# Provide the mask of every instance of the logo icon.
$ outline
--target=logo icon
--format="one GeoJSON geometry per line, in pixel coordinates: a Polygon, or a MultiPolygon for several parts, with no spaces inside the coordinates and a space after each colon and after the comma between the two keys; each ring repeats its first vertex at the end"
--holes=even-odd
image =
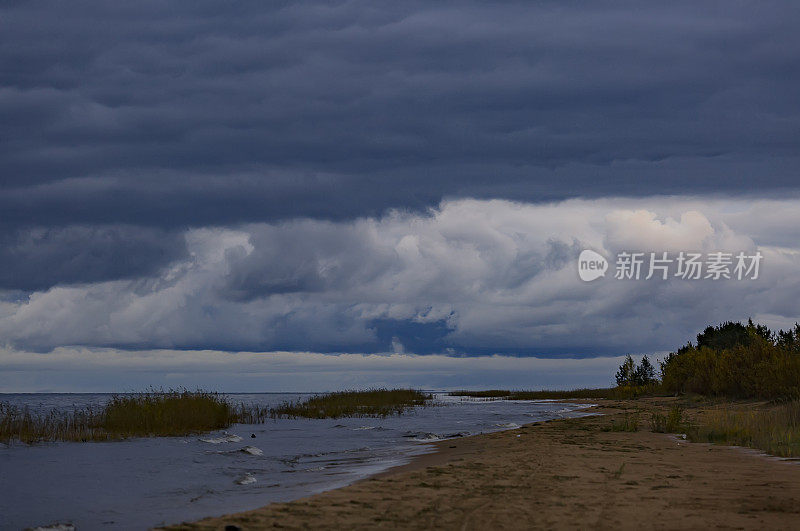
{"type": "Polygon", "coordinates": [[[603,256],[596,252],[588,249],[581,252],[578,259],[578,272],[582,281],[589,282],[604,276],[608,268],[608,262],[603,256]]]}

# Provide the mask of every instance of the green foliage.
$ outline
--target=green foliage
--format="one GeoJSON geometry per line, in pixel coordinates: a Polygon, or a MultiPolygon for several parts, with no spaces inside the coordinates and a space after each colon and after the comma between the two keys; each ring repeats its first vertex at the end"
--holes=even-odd
{"type": "Polygon", "coordinates": [[[287,402],[271,410],[270,414],[273,418],[282,417],[325,418],[378,416],[383,417],[404,412],[407,409],[424,404],[433,396],[416,390],[406,389],[374,389],[363,391],[346,391],[314,396],[301,402],[287,402]]]}
{"type": "Polygon", "coordinates": [[[631,355],[627,355],[625,361],[620,366],[615,376],[617,386],[630,386],[635,385],[635,378],[636,368],[635,363],[631,355]]]}
{"type": "Polygon", "coordinates": [[[658,382],[656,376],[654,367],[647,356],[645,355],[637,367],[631,355],[627,355],[625,360],[620,366],[615,376],[616,381],[618,388],[633,388],[648,387],[652,386],[658,382]]]}
{"type": "Polygon", "coordinates": [[[714,350],[721,350],[739,345],[747,345],[750,341],[750,337],[745,326],[740,323],[728,321],[717,326],[709,326],[702,332],[697,335],[697,344],[698,348],[707,347],[714,350]]]}
{"type": "Polygon", "coordinates": [[[800,328],[775,334],[760,325],[754,325],[751,320],[746,326],[738,323],[725,323],[716,327],[710,327],[698,335],[698,346],[689,344],[668,356],[661,364],[662,384],[665,391],[675,393],[685,393],[690,392],[713,396],[724,396],[734,398],[792,398],[800,396],[800,354],[799,350],[800,328]]]}
{"type": "Polygon", "coordinates": [[[794,328],[786,331],[781,330],[776,333],[774,339],[776,345],[785,350],[800,354],[800,324],[795,324],[794,328]]]}
{"type": "Polygon", "coordinates": [[[645,354],[634,373],[634,384],[638,386],[645,386],[657,382],[657,380],[654,367],[645,354]]]}
{"type": "Polygon", "coordinates": [[[770,407],[756,409],[738,410],[731,407],[705,413],[698,425],[686,430],[691,441],[738,445],[760,449],[770,454],[783,457],[800,457],[800,401],[793,401],[770,407]]]}

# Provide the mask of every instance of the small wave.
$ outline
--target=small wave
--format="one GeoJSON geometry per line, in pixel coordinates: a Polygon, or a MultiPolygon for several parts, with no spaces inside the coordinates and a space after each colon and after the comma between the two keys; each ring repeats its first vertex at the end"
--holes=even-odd
{"type": "Polygon", "coordinates": [[[458,432],[445,435],[444,438],[455,438],[469,436],[471,435],[471,433],[466,431],[460,431],[462,432],[458,432]]]}
{"type": "Polygon", "coordinates": [[[75,531],[76,527],[72,524],[63,524],[57,523],[52,525],[41,526],[30,528],[29,527],[30,531],[75,531]]]}
{"type": "Polygon", "coordinates": [[[246,446],[238,450],[239,451],[250,455],[257,456],[262,456],[264,452],[260,449],[256,447],[252,446],[246,446]]]}
{"type": "Polygon", "coordinates": [[[428,442],[468,436],[472,433],[465,431],[444,434],[439,434],[428,432],[407,432],[402,436],[420,442],[428,442]]]}
{"type": "Polygon", "coordinates": [[[372,430],[378,428],[375,426],[359,426],[361,427],[354,428],[352,429],[356,431],[363,430],[372,430]]]}
{"type": "Polygon", "coordinates": [[[521,427],[519,424],[511,422],[507,423],[499,423],[495,424],[495,426],[503,428],[515,429],[521,427]]]}
{"type": "Polygon", "coordinates": [[[200,438],[199,441],[211,444],[218,444],[234,442],[239,442],[243,440],[240,436],[232,434],[225,433],[221,437],[211,438],[200,438]]]}
{"type": "Polygon", "coordinates": [[[408,432],[402,436],[410,438],[415,441],[424,442],[428,442],[432,441],[441,440],[442,437],[434,433],[426,432],[408,432]]]}
{"type": "Polygon", "coordinates": [[[250,472],[246,473],[235,481],[236,484],[241,485],[246,485],[256,483],[256,479],[250,472]]]}
{"type": "Polygon", "coordinates": [[[243,453],[254,456],[263,456],[263,451],[257,447],[251,446],[244,446],[243,448],[211,452],[213,451],[207,451],[206,454],[212,454],[231,455],[243,453]]]}

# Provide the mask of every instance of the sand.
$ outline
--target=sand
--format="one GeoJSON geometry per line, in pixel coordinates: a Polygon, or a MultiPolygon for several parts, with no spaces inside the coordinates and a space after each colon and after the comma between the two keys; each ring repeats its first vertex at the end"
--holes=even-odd
{"type": "Polygon", "coordinates": [[[800,529],[800,467],[797,462],[763,456],[752,450],[687,442],[676,436],[650,432],[645,421],[638,432],[607,431],[612,422],[634,408],[668,406],[668,398],[655,401],[613,402],[598,410],[603,416],[551,421],[507,431],[439,442],[438,451],[406,465],[342,488],[288,503],[277,503],[252,511],[175,526],[169,529],[223,529],[233,524],[245,530],[274,528],[349,529],[401,528],[480,529],[800,529]]]}

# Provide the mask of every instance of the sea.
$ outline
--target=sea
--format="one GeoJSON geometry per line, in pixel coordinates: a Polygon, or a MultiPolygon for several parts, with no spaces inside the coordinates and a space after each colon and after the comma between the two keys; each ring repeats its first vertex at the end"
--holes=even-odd
{"type": "MultiPolygon", "coordinates": [[[[405,463],[419,455],[434,451],[432,442],[490,432],[515,429],[529,422],[588,415],[588,405],[553,401],[518,401],[468,399],[436,391],[430,405],[415,408],[401,415],[384,418],[278,419],[259,424],[236,424],[226,430],[190,437],[139,438],[113,442],[12,444],[0,444],[0,530],[35,528],[59,523],[73,525],[79,530],[106,529],[144,529],[257,508],[272,502],[287,501],[343,486],[368,476],[405,463]]],[[[0,400],[37,412],[68,411],[75,408],[100,407],[113,396],[109,394],[0,394],[0,400]]],[[[298,393],[227,394],[229,401],[268,406],[302,399],[311,395],[298,393]]]]}

